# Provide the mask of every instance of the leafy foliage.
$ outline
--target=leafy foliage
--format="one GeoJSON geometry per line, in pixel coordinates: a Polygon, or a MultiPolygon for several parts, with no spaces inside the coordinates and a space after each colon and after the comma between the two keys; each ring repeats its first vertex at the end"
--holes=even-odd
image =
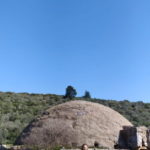
{"type": "Polygon", "coordinates": [[[83,97],[83,98],[88,99],[92,98],[91,97],[91,95],[89,91],[85,91],[85,93],[83,97]]]}
{"type": "Polygon", "coordinates": [[[72,99],[76,97],[75,96],[77,95],[76,89],[75,91],[74,87],[70,86],[69,85],[66,89],[65,99],[66,98],[72,99]]]}

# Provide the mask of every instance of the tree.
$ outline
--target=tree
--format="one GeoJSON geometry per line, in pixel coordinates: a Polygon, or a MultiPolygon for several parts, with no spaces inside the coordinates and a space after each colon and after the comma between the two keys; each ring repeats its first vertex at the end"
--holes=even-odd
{"type": "Polygon", "coordinates": [[[83,97],[84,98],[91,98],[90,92],[89,91],[85,91],[85,93],[83,97]]]}
{"type": "Polygon", "coordinates": [[[65,98],[73,99],[77,94],[76,90],[73,88],[75,87],[73,87],[69,85],[68,87],[67,85],[66,91],[65,98]]]}

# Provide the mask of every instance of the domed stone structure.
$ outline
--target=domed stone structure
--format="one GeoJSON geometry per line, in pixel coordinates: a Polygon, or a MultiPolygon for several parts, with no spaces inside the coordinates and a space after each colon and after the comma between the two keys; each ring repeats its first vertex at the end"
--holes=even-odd
{"type": "Polygon", "coordinates": [[[79,100],[70,101],[62,104],[57,105],[48,109],[45,113],[34,121],[22,132],[21,136],[17,139],[16,144],[38,145],[53,146],[59,145],[72,147],[76,147],[80,146],[85,143],[89,145],[89,146],[93,146],[96,141],[100,146],[109,148],[113,148],[115,143],[118,139],[119,133],[123,126],[133,126],[130,122],[117,112],[108,107],[102,105],[97,103],[90,102],[79,100]]]}

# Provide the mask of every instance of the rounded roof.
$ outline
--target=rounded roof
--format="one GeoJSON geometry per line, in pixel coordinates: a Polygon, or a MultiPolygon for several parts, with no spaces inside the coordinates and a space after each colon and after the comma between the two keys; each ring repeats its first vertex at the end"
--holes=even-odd
{"type": "Polygon", "coordinates": [[[110,108],[97,103],[90,102],[79,100],[75,100],[60,104],[50,108],[42,115],[34,121],[22,132],[21,136],[17,139],[16,144],[38,145],[42,145],[57,146],[55,145],[71,146],[75,147],[80,146],[85,143],[89,145],[89,146],[93,146],[95,142],[98,142],[100,146],[111,148],[114,146],[114,142],[118,139],[119,133],[123,126],[133,126],[130,122],[120,114],[110,108]]]}

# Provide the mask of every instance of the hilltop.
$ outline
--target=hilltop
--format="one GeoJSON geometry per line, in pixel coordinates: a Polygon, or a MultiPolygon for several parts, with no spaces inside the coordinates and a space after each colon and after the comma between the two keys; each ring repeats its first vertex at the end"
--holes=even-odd
{"type": "MultiPolygon", "coordinates": [[[[22,93],[4,92],[0,92],[0,143],[14,143],[14,142],[18,136],[22,131],[32,120],[40,115],[45,113],[45,110],[51,107],[52,106],[63,103],[70,100],[64,99],[63,96],[59,95],[51,94],[36,94],[22,93]]],[[[150,103],[136,102],[131,102],[127,100],[121,101],[110,100],[98,99],[85,99],[86,101],[90,101],[102,104],[111,108],[117,111],[121,114],[136,126],[143,125],[150,127],[150,103]]],[[[82,98],[74,98],[77,99],[84,99],[82,98]]]]}

